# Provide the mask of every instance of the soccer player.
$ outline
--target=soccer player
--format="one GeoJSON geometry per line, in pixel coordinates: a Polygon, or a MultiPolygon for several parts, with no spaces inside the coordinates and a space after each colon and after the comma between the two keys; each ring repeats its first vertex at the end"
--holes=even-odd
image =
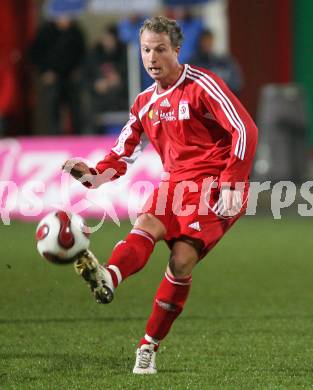
{"type": "Polygon", "coordinates": [[[140,30],[140,39],[142,59],[146,70],[154,81],[151,86],[138,95],[131,109],[130,117],[110,153],[94,167],[89,167],[80,160],[68,160],[63,168],[87,187],[96,187],[109,180],[114,180],[125,174],[128,166],[136,158],[148,139],[159,155],[167,173],[147,202],[127,237],[116,245],[106,264],[101,266],[91,251],[85,252],[76,262],[76,270],[86,280],[99,304],[112,302],[115,290],[122,281],[145,266],[158,240],[165,240],[170,249],[170,259],[164,277],[156,293],[150,317],[147,322],[145,335],[140,339],[133,374],[156,374],[155,356],[161,340],[165,338],[175,320],[182,311],[188,296],[192,280],[192,269],[215,245],[232,225],[244,212],[247,195],[248,181],[257,142],[257,128],[246,110],[225,84],[210,71],[187,64],[179,64],[177,57],[184,37],[176,21],[160,16],[147,19],[140,30]]]}

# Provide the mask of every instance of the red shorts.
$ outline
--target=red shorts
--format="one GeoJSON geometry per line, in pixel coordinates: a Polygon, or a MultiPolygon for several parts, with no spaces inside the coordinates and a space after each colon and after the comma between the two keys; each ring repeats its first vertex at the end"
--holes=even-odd
{"type": "Polygon", "coordinates": [[[153,215],[159,219],[164,225],[166,229],[166,234],[164,238],[170,249],[175,241],[180,240],[191,241],[198,251],[200,259],[202,258],[211,250],[227,231],[239,218],[244,213],[247,197],[247,184],[245,184],[243,199],[245,200],[242,208],[240,212],[234,216],[230,217],[219,211],[222,207],[219,207],[219,190],[215,188],[213,183],[217,183],[216,178],[210,177],[204,180],[194,181],[186,181],[178,183],[170,182],[161,182],[148,199],[143,208],[142,213],[148,213],[153,215]]]}

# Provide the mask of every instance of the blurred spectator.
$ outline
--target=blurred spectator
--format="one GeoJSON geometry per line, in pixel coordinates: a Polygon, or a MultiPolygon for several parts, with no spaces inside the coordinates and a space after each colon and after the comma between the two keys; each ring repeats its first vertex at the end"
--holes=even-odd
{"type": "Polygon", "coordinates": [[[128,110],[128,93],[127,70],[127,50],[126,45],[119,40],[117,34],[117,30],[115,26],[111,26],[104,28],[101,38],[92,49],[87,57],[86,71],[86,75],[88,86],[90,93],[91,118],[93,130],[97,132],[103,132],[102,128],[104,125],[97,123],[97,119],[101,113],[128,110]]]}
{"type": "Polygon", "coordinates": [[[64,132],[66,126],[62,124],[63,108],[66,107],[70,114],[71,126],[74,132],[80,134],[82,130],[83,123],[81,101],[81,65],[85,55],[85,43],[83,33],[77,23],[69,17],[65,15],[59,16],[54,21],[46,21],[39,29],[31,48],[31,59],[39,71],[42,90],[41,100],[45,111],[45,122],[48,134],[58,134],[64,132]]]}
{"type": "Polygon", "coordinates": [[[120,39],[125,43],[133,42],[137,44],[138,46],[138,43],[139,31],[145,19],[146,18],[142,16],[137,14],[133,14],[127,18],[121,20],[118,24],[118,34],[120,39]]]}
{"type": "Polygon", "coordinates": [[[181,27],[183,31],[184,37],[184,41],[179,54],[179,61],[182,63],[189,63],[191,58],[196,54],[197,43],[201,34],[204,29],[203,22],[201,18],[192,16],[191,9],[183,6],[174,6],[176,7],[169,8],[166,13],[168,17],[175,19],[181,27]]]}
{"type": "Polygon", "coordinates": [[[139,42],[139,31],[145,19],[145,17],[141,15],[137,14],[133,14],[127,18],[123,19],[119,22],[117,27],[118,29],[118,35],[121,41],[127,44],[131,43],[135,45],[138,49],[138,55],[140,67],[141,86],[141,90],[145,89],[153,83],[153,81],[147,73],[142,63],[141,59],[139,42]]]}
{"type": "Polygon", "coordinates": [[[198,45],[198,53],[189,61],[193,64],[207,69],[218,75],[228,86],[232,91],[234,93],[238,96],[242,89],[243,83],[241,70],[238,64],[235,59],[228,55],[217,55],[214,51],[214,33],[210,30],[206,30],[201,33],[199,38],[198,45]]]}

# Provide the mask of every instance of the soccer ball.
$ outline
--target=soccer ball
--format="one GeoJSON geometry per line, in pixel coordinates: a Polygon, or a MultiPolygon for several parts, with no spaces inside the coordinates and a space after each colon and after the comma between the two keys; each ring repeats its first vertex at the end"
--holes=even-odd
{"type": "Polygon", "coordinates": [[[41,256],[51,262],[59,264],[67,264],[75,261],[77,255],[87,249],[90,243],[88,229],[83,219],[79,215],[73,214],[63,211],[56,211],[50,213],[43,218],[39,223],[36,230],[36,234],[37,248],[41,256]]]}

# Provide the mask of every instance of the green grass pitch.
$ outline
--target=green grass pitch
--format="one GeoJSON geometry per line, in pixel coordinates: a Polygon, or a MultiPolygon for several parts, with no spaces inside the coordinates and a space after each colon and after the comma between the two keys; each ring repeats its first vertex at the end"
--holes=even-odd
{"type": "MultiPolygon", "coordinates": [[[[310,389],[313,382],[313,254],[312,220],[305,218],[286,218],[280,221],[264,218],[246,217],[237,224],[194,271],[191,295],[183,313],[160,348],[157,358],[158,372],[156,376],[135,376],[131,373],[134,362],[136,344],[143,333],[155,290],[163,275],[169,252],[163,243],[159,243],[147,267],[120,286],[111,305],[97,305],[83,282],[75,275],[71,266],[55,266],[39,258],[35,248],[34,235],[35,225],[15,222],[8,226],[1,226],[0,273],[0,389],[184,389],[310,389]]],[[[130,226],[125,222],[120,228],[107,224],[92,237],[92,249],[104,261],[116,242],[124,237],[130,226]]]]}

